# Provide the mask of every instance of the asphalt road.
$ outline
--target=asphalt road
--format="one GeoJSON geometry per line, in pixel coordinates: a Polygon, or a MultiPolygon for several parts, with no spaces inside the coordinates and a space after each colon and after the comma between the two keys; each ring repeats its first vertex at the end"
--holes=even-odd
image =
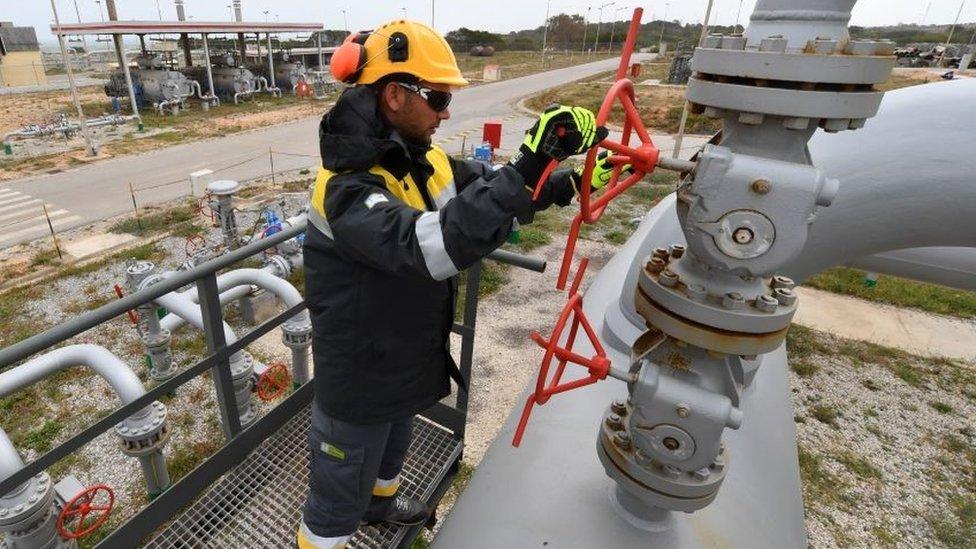
{"type": "MultiPolygon", "coordinates": [[[[55,230],[63,231],[131,211],[133,207],[128,185],[133,186],[139,207],[169,201],[189,194],[189,174],[202,169],[214,170],[214,179],[248,180],[271,172],[269,149],[274,149],[274,172],[280,172],[318,165],[317,123],[318,116],[227,136],[173,146],[150,152],[103,161],[60,173],[0,182],[0,249],[45,236],[49,229],[41,206],[46,205],[55,230]]],[[[527,95],[615,68],[619,61],[610,59],[469,88],[458,91],[451,108],[452,117],[443,123],[434,139],[450,153],[459,151],[463,142],[480,141],[484,121],[503,122],[502,151],[509,150],[518,144],[531,119],[514,108],[515,100],[527,95]]]]}

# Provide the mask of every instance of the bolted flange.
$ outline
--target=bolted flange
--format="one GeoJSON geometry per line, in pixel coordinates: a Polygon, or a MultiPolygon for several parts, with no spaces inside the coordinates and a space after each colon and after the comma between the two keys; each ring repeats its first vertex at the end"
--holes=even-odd
{"type": "Polygon", "coordinates": [[[120,422],[116,427],[116,433],[121,440],[123,452],[132,457],[142,457],[158,450],[165,446],[169,439],[170,433],[167,424],[167,407],[159,401],[154,401],[150,406],[146,407],[143,411],[120,422]]]}

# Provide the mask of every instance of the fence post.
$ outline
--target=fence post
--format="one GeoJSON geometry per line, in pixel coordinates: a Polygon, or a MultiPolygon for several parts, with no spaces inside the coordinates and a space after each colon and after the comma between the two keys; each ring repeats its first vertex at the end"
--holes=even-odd
{"type": "Polygon", "coordinates": [[[53,225],[46,207],[46,204],[42,202],[42,206],[44,214],[46,218],[55,248],[58,255],[59,259],[63,260],[62,252],[61,252],[58,241],[57,236],[53,228],[53,225]]]}
{"type": "MultiPolygon", "coordinates": [[[[214,354],[226,347],[226,341],[224,336],[222,311],[219,301],[219,293],[215,273],[210,273],[196,282],[203,319],[206,343],[210,354],[214,354]]],[[[242,430],[230,368],[229,358],[225,357],[216,363],[212,370],[221,418],[221,423],[227,440],[231,440],[239,434],[242,430]]]]}
{"type": "Polygon", "coordinates": [[[128,184],[133,207],[136,219],[140,234],[144,234],[144,229],[141,223],[141,219],[139,214],[136,200],[133,187],[131,181],[128,184]]]}
{"type": "MultiPolygon", "coordinates": [[[[463,313],[463,322],[465,329],[462,338],[459,369],[463,377],[468,383],[470,391],[474,340],[476,324],[480,282],[483,262],[479,261],[470,267],[467,271],[464,312],[463,313]]],[[[459,388],[457,394],[456,407],[460,410],[467,412],[469,393],[459,388]]]]}
{"type": "Polygon", "coordinates": [[[273,158],[273,150],[269,145],[269,153],[270,163],[272,182],[272,188],[276,187],[275,172],[273,158]]]}

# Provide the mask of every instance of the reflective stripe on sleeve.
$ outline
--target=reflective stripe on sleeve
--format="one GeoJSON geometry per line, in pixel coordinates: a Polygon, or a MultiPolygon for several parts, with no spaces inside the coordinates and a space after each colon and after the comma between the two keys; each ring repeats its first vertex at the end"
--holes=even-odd
{"type": "Polygon", "coordinates": [[[324,216],[312,204],[309,208],[308,213],[308,222],[314,226],[322,233],[330,239],[334,240],[334,238],[330,225],[324,216]]]}
{"type": "Polygon", "coordinates": [[[459,271],[446,251],[440,221],[439,211],[424,212],[416,221],[415,231],[426,265],[431,276],[436,280],[445,280],[458,273],[459,271]]]}
{"type": "Polygon", "coordinates": [[[442,209],[449,201],[457,196],[454,180],[452,178],[443,189],[441,189],[440,193],[433,197],[433,200],[437,209],[442,209]]]}

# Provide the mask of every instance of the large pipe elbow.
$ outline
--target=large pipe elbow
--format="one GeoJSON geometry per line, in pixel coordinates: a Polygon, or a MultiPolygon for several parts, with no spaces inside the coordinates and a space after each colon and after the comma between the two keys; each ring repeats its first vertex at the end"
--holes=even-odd
{"type": "Polygon", "coordinates": [[[128,404],[145,394],[145,390],[137,376],[127,364],[102,346],[88,344],[79,344],[59,348],[37,357],[19,366],[0,373],[0,396],[5,396],[29,386],[53,374],[75,366],[84,366],[89,368],[105,380],[119,397],[123,404],[128,404]]]}
{"type": "Polygon", "coordinates": [[[0,427],[0,481],[4,480],[24,467],[24,461],[4,430],[0,427]]]}
{"type": "Polygon", "coordinates": [[[878,253],[909,248],[937,246],[976,247],[976,185],[972,179],[976,169],[976,155],[972,154],[972,128],[976,126],[976,110],[962,107],[976,92],[976,78],[906,88],[887,93],[878,115],[859,130],[830,135],[816,134],[809,146],[813,164],[842,183],[832,206],[819,210],[802,253],[785,269],[785,273],[800,281],[826,268],[878,253]]]}

